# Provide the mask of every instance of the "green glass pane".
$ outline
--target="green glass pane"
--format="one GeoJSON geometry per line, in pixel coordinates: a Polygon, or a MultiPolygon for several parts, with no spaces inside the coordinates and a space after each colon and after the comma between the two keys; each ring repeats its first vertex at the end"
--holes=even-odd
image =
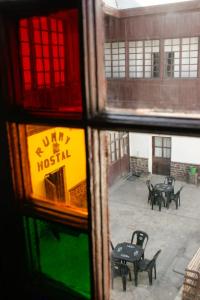
{"type": "Polygon", "coordinates": [[[27,248],[30,270],[34,273],[36,272],[45,277],[56,282],[62,286],[80,295],[86,299],[91,299],[90,290],[90,280],[89,257],[88,235],[82,232],[74,230],[69,230],[58,224],[48,222],[26,217],[24,217],[24,224],[26,235],[27,248]]]}

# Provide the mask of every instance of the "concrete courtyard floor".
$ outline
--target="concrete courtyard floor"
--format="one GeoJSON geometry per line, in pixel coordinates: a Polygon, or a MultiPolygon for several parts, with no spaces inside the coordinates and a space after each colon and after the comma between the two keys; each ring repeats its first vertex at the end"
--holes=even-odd
{"type": "Polygon", "coordinates": [[[183,185],[185,186],[181,192],[181,205],[177,211],[173,202],[168,209],[162,207],[161,213],[155,205],[153,211],[147,201],[148,196],[148,192],[146,184],[146,179],[151,179],[153,184],[159,183],[164,181],[164,176],[154,175],[149,175],[144,177],[130,177],[126,179],[122,179],[110,188],[109,193],[110,236],[114,246],[120,242],[130,242],[133,231],[138,230],[145,231],[149,236],[149,240],[145,252],[145,257],[151,259],[158,249],[162,250],[157,260],[157,279],[153,281],[153,285],[149,286],[148,276],[147,272],[139,273],[138,282],[138,287],[134,286],[134,277],[132,272],[132,281],[127,280],[127,290],[123,293],[121,278],[114,278],[114,288],[111,292],[111,300],[141,300],[145,299],[152,300],[176,300],[181,299],[181,289],[184,277],[184,271],[193,256],[200,246],[200,187],[180,181],[175,181],[175,192],[183,185]]]}

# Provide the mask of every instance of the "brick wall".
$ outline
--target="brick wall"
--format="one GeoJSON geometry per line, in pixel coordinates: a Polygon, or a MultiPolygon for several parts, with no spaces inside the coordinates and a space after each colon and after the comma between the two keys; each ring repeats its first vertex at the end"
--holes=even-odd
{"type": "Polygon", "coordinates": [[[177,180],[184,181],[188,182],[188,180],[189,174],[188,176],[189,171],[189,167],[192,166],[197,167],[198,174],[200,171],[200,165],[191,164],[176,162],[171,162],[171,170],[170,175],[175,177],[176,179],[177,180]]]}
{"type": "Polygon", "coordinates": [[[138,175],[142,173],[143,174],[148,174],[148,159],[146,158],[130,157],[130,169],[131,173],[135,174],[139,174],[138,175]]]}

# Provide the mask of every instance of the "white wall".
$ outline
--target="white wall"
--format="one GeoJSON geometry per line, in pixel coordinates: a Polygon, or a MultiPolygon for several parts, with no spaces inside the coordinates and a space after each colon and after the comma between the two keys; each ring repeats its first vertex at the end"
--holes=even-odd
{"type": "Polygon", "coordinates": [[[200,164],[200,138],[188,137],[172,137],[172,146],[171,161],[178,162],[187,163],[200,164]]]}
{"type": "Polygon", "coordinates": [[[152,137],[150,134],[134,133],[130,133],[129,136],[130,155],[131,156],[133,156],[141,158],[147,158],[148,160],[148,171],[151,172],[152,172],[152,144],[151,139],[152,141],[152,137]]]}
{"type": "MultiPolygon", "coordinates": [[[[200,164],[200,138],[191,137],[171,136],[171,161],[184,163],[195,164],[200,164]]],[[[141,158],[147,158],[149,163],[149,172],[153,171],[152,170],[152,136],[154,136],[150,134],[136,133],[129,133],[130,151],[130,156],[133,156],[141,158]]],[[[159,136],[164,136],[163,134],[159,136]]]]}
{"type": "Polygon", "coordinates": [[[148,134],[136,133],[130,133],[129,137],[130,147],[130,156],[134,156],[142,158],[148,158],[149,156],[149,139],[152,137],[148,134]]]}

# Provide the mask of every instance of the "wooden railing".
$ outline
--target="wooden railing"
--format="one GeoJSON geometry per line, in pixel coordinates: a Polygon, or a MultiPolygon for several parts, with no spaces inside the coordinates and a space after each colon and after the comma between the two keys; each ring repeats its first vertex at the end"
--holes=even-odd
{"type": "Polygon", "coordinates": [[[200,300],[200,247],[189,263],[185,271],[185,273],[183,285],[182,300],[200,300]]]}

